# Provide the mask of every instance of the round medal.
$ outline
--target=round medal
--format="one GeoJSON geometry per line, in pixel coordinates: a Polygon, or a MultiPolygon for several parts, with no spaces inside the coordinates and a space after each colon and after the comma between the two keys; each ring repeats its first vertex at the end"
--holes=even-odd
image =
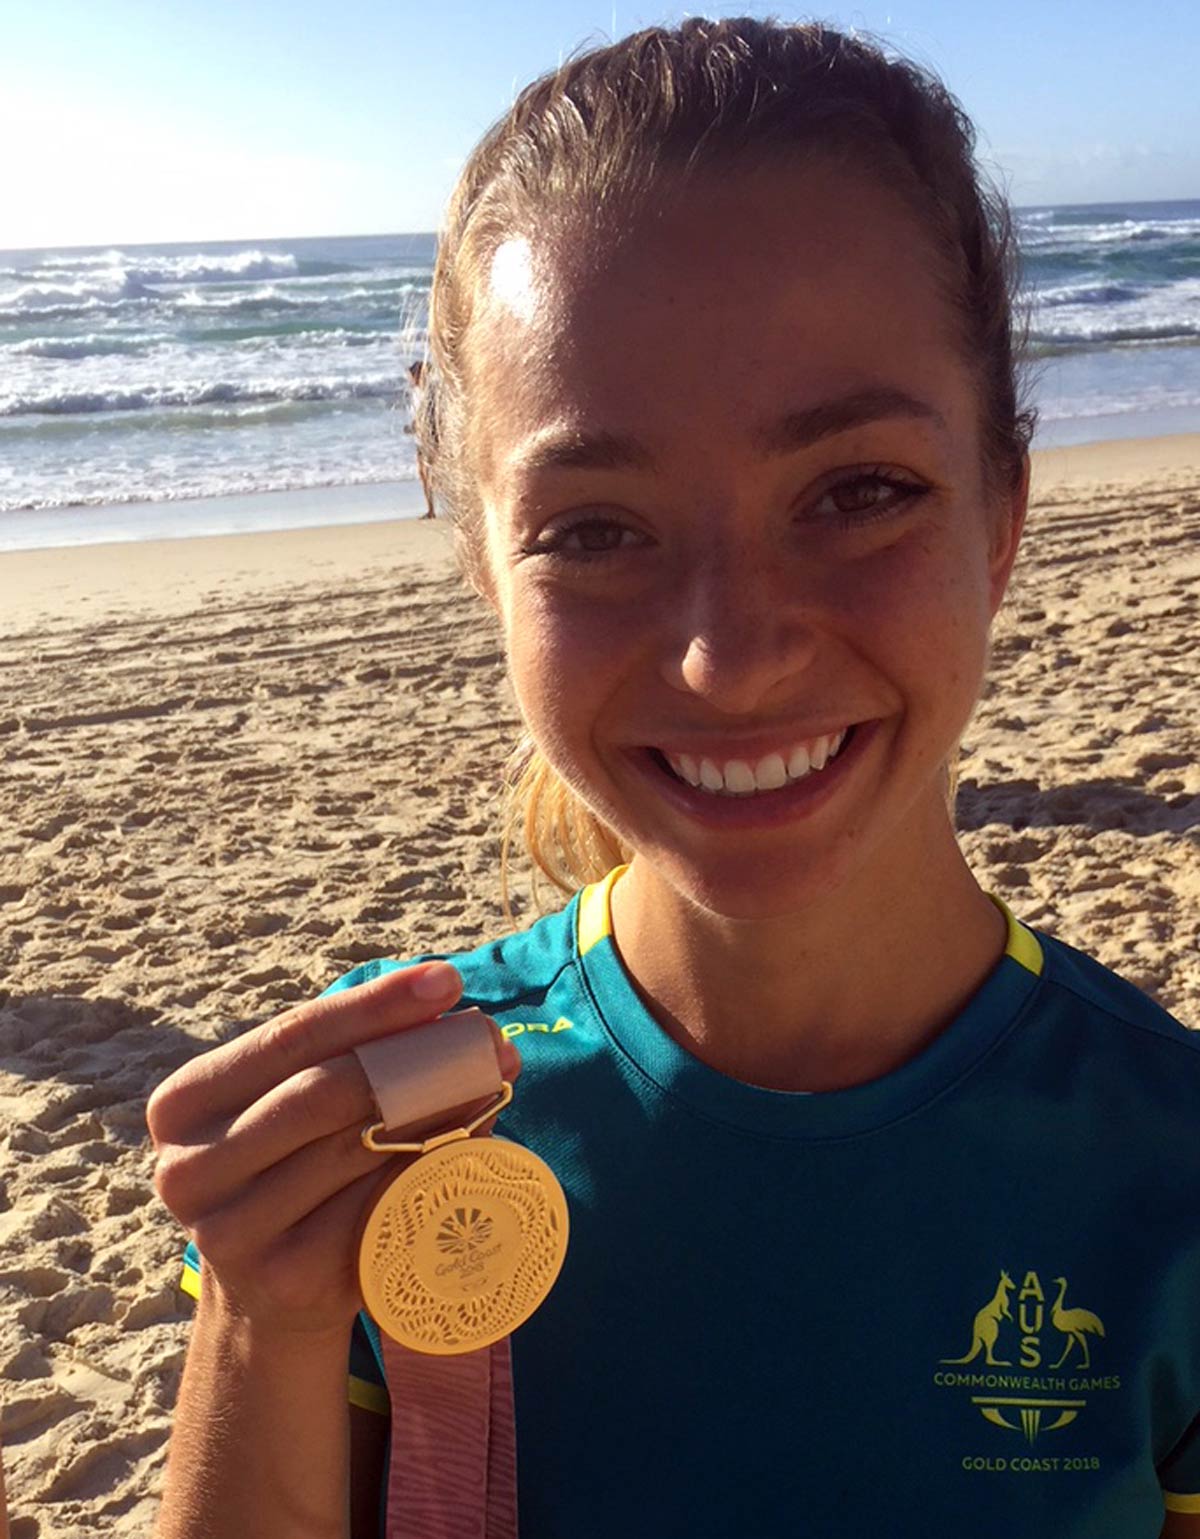
{"type": "Polygon", "coordinates": [[[487,1346],[513,1331],[535,1311],[556,1281],[566,1252],[568,1223],[566,1199],[554,1174],[542,1160],[521,1146],[495,1137],[471,1138],[441,1144],[418,1158],[392,1181],[377,1201],[367,1221],[360,1246],[359,1276],[366,1307],[382,1329],[407,1348],[431,1355],[460,1354],[487,1346]]]}

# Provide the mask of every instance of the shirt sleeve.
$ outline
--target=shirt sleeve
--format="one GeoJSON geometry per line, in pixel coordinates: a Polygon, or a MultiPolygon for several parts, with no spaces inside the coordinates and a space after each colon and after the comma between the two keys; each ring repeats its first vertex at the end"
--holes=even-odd
{"type": "MultiPolygon", "coordinates": [[[[350,1404],[386,1417],[390,1415],[390,1404],[382,1364],[382,1353],[377,1326],[365,1312],[356,1317],[351,1338],[348,1371],[348,1400],[350,1404]]],[[[182,1273],[179,1284],[181,1290],[197,1300],[201,1295],[202,1269],[200,1254],[194,1242],[189,1241],[185,1251],[182,1273]]]]}
{"type": "Polygon", "coordinates": [[[1159,1468],[1159,1477],[1163,1491],[1165,1508],[1170,1511],[1200,1515],[1200,1415],[1198,1415],[1180,1441],[1159,1468]]]}
{"type": "Polygon", "coordinates": [[[378,1326],[364,1310],[356,1318],[351,1341],[349,1395],[350,1403],[385,1417],[390,1417],[390,1401],[383,1369],[382,1352],[378,1326]]]}
{"type": "Polygon", "coordinates": [[[189,1241],[185,1251],[182,1275],[179,1282],[180,1289],[197,1300],[200,1296],[201,1284],[201,1264],[200,1255],[194,1241],[189,1241]]]}
{"type": "Polygon", "coordinates": [[[393,971],[404,970],[420,961],[432,960],[432,957],[421,956],[401,962],[389,959],[377,959],[355,967],[335,980],[322,991],[321,998],[352,989],[393,971]]]}

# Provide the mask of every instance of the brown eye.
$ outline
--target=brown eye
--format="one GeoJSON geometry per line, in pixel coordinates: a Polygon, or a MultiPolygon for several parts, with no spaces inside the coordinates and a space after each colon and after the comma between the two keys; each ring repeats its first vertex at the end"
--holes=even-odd
{"type": "Polygon", "coordinates": [[[842,513],[852,513],[870,510],[887,501],[892,490],[891,483],[886,483],[875,477],[862,477],[833,488],[830,494],[838,511],[842,513]]]}
{"type": "Polygon", "coordinates": [[[647,543],[646,537],[616,518],[591,517],[544,530],[532,544],[523,548],[526,555],[557,557],[562,560],[582,561],[615,553],[647,543]]]}
{"type": "Polygon", "coordinates": [[[564,543],[569,547],[573,542],[575,547],[589,553],[600,553],[619,548],[627,531],[621,525],[605,520],[592,520],[573,525],[564,535],[564,543]]]}
{"type": "Polygon", "coordinates": [[[814,512],[818,518],[824,518],[848,528],[863,526],[888,517],[925,494],[928,489],[924,486],[874,472],[852,475],[826,490],[815,503],[814,512]]]}

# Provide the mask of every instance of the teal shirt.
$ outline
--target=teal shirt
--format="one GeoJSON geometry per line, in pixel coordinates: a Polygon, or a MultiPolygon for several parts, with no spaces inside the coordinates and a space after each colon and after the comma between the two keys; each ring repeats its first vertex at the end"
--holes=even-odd
{"type": "MultiPolygon", "coordinates": [[[[922,1054],[885,1078],[845,1091],[808,1095],[756,1089],[710,1070],[667,1037],[641,1004],[613,944],[604,883],[528,930],[451,959],[465,978],[464,1002],[484,1009],[521,1048],[523,1072],[498,1131],[538,1152],[555,1170],[570,1204],[570,1251],[552,1295],[513,1338],[521,1539],[636,1539],[887,1535],[892,1539],[968,1534],[981,1539],[1158,1539],[1165,1505],[1200,1513],[1200,1043],[1133,987],[1073,950],[1011,922],[1008,952],[956,1019],[922,1054]]],[[[359,1402],[384,1404],[372,1322],[360,1323],[352,1366],[359,1402]]],[[[348,989],[400,964],[376,961],[335,984],[348,989]]]]}

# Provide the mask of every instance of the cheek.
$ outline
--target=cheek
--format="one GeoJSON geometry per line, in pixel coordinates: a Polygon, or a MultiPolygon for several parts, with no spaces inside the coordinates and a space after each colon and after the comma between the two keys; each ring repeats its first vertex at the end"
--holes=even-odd
{"type": "Polygon", "coordinates": [[[910,689],[949,703],[977,693],[986,661],[990,613],[986,564],[967,543],[934,535],[905,541],[843,572],[831,592],[830,613],[838,615],[846,633],[869,645],[877,663],[904,676],[910,689]]]}
{"type": "Polygon", "coordinates": [[[586,734],[607,693],[617,665],[616,643],[623,631],[608,605],[590,604],[555,590],[551,585],[517,578],[510,584],[505,624],[508,664],[514,691],[526,725],[553,761],[561,757],[586,734]]]}

